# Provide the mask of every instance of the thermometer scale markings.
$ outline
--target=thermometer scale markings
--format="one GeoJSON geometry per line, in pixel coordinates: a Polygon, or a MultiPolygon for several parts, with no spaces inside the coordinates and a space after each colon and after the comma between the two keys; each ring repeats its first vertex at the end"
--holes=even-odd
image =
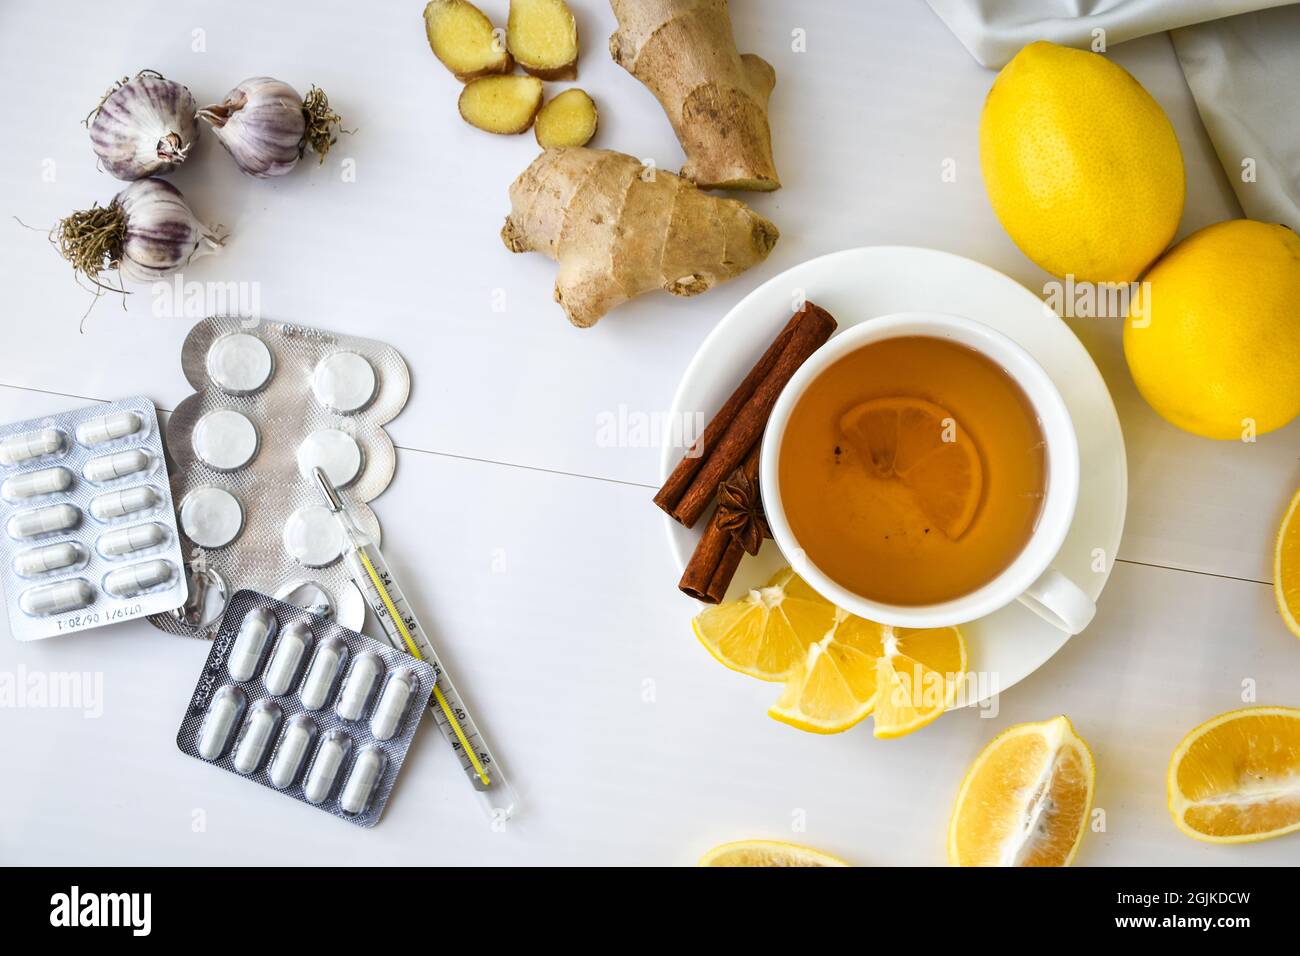
{"type": "MultiPolygon", "coordinates": [[[[358,555],[390,619],[398,630],[411,655],[422,660],[430,660],[437,668],[439,679],[433,690],[436,701],[448,724],[452,728],[463,751],[472,763],[475,773],[485,786],[490,786],[491,782],[478,756],[471,747],[459,720],[453,712],[440,686],[443,670],[436,656],[424,654],[412,637],[410,624],[398,611],[384,583],[370,559],[363,550],[358,550],[358,555]]],[[[464,714],[463,707],[457,707],[457,712],[464,714]]]]}

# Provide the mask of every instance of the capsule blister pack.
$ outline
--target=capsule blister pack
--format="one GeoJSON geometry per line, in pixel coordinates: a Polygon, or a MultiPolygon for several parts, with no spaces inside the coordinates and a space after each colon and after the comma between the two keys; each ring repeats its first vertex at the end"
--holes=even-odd
{"type": "Polygon", "coordinates": [[[240,590],[229,601],[177,737],[180,750],[366,828],[374,825],[381,815],[437,679],[433,667],[394,648],[292,605],[250,590],[240,590]]]}
{"type": "Polygon", "coordinates": [[[71,633],[174,609],[185,602],[187,592],[159,424],[153,404],[142,396],[116,402],[97,404],[66,413],[0,426],[0,568],[13,636],[24,641],[71,633]]]}
{"type": "MultiPolygon", "coordinates": [[[[330,616],[355,630],[364,624],[365,601],[353,585],[340,559],[344,545],[339,524],[322,504],[311,469],[320,465],[338,488],[347,488],[359,524],[378,539],[378,521],[366,504],[388,487],[395,469],[395,450],[383,426],[400,412],[409,397],[410,373],[398,351],[382,343],[294,324],[213,316],[198,323],[185,338],[181,359],[185,376],[197,392],[183,401],[169,419],[165,438],[174,467],[173,492],[190,570],[201,567],[202,577],[191,577],[192,603],[213,579],[229,591],[249,587],[330,616]]],[[[180,614],[155,616],[151,621],[171,633],[211,637],[214,620],[200,621],[180,614]]]]}

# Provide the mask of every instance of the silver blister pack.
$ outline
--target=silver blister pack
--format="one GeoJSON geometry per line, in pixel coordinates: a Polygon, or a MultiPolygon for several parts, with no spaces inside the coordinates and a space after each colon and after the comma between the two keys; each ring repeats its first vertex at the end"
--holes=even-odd
{"type": "Polygon", "coordinates": [[[433,667],[390,646],[292,605],[250,590],[240,590],[230,598],[176,738],[179,750],[365,828],[374,826],[380,818],[437,679],[433,667]]]}
{"type": "Polygon", "coordinates": [[[186,602],[186,583],[157,413],[148,398],[136,397],[0,426],[0,571],[13,635],[22,642],[71,633],[174,609],[186,602]]]}
{"type": "Polygon", "coordinates": [[[409,397],[410,379],[406,363],[394,348],[379,342],[288,323],[210,316],[189,332],[180,353],[184,374],[197,393],[183,400],[167,422],[166,443],[173,465],[172,489],[190,584],[190,603],[175,613],[151,617],[156,626],[173,633],[210,638],[227,593],[249,587],[334,618],[354,630],[364,625],[365,603],[341,562],[342,532],[322,504],[310,468],[319,464],[339,487],[348,489],[358,523],[378,540],[379,522],[367,504],[388,487],[395,469],[395,449],[383,426],[400,412],[409,397]]]}

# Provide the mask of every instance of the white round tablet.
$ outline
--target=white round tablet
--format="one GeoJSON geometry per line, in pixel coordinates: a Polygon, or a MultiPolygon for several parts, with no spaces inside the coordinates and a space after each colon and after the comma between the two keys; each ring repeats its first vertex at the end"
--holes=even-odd
{"type": "Polygon", "coordinates": [[[207,358],[207,368],[210,377],[220,389],[231,394],[242,395],[254,393],[266,385],[273,371],[273,357],[267,345],[256,336],[248,333],[238,332],[222,336],[214,341],[210,347],[207,358]]]}
{"type": "Polygon", "coordinates": [[[295,510],[286,521],[283,533],[283,541],[286,551],[297,561],[306,567],[317,568],[329,565],[341,556],[345,544],[339,521],[329,509],[321,505],[308,505],[295,510]]]}
{"type": "Polygon", "coordinates": [[[363,462],[362,450],[356,440],[346,432],[336,429],[320,429],[309,434],[300,445],[297,454],[298,468],[305,479],[312,480],[314,468],[320,467],[335,487],[342,488],[352,483],[360,474],[363,462]]]}
{"type": "Polygon", "coordinates": [[[377,382],[375,372],[369,361],[358,353],[347,351],[338,351],[328,356],[318,364],[313,374],[312,387],[317,400],[326,407],[337,412],[346,414],[358,411],[368,405],[374,396],[377,382]]]}
{"type": "Polygon", "coordinates": [[[237,470],[248,464],[256,454],[259,444],[258,432],[253,423],[242,413],[229,409],[217,409],[204,414],[195,425],[192,434],[192,444],[196,455],[204,462],[216,470],[229,472],[237,470]]]}
{"type": "Polygon", "coordinates": [[[243,528],[243,509],[238,499],[229,492],[219,488],[207,486],[196,488],[188,493],[182,501],[179,513],[182,529],[188,538],[196,545],[207,548],[219,548],[229,544],[237,538],[243,528]]]}

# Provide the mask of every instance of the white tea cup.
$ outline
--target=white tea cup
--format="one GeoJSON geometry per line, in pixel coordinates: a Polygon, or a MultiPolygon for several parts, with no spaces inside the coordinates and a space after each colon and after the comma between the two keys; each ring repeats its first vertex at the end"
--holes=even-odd
{"type": "Polygon", "coordinates": [[[1079,456],[1076,432],[1063,398],[1045,371],[1022,347],[991,327],[961,316],[938,313],[910,312],[879,317],[848,328],[831,339],[798,369],[778,398],[765,429],[760,462],[760,481],[765,513],[775,541],[796,572],[823,597],[855,615],[893,626],[919,628],[957,625],[979,619],[1017,600],[1054,626],[1072,635],[1085,629],[1096,612],[1094,603],[1077,584],[1052,566],[1073,520],[1079,491],[1079,456]],[[1019,385],[1037,416],[1046,446],[1046,484],[1038,518],[1028,541],[1006,568],[977,589],[953,599],[927,605],[893,605],[855,594],[818,569],[791,530],[781,500],[779,463],[782,441],[793,410],[811,383],[827,368],[845,356],[874,342],[906,336],[941,338],[974,349],[1001,368],[1019,385]]]}

